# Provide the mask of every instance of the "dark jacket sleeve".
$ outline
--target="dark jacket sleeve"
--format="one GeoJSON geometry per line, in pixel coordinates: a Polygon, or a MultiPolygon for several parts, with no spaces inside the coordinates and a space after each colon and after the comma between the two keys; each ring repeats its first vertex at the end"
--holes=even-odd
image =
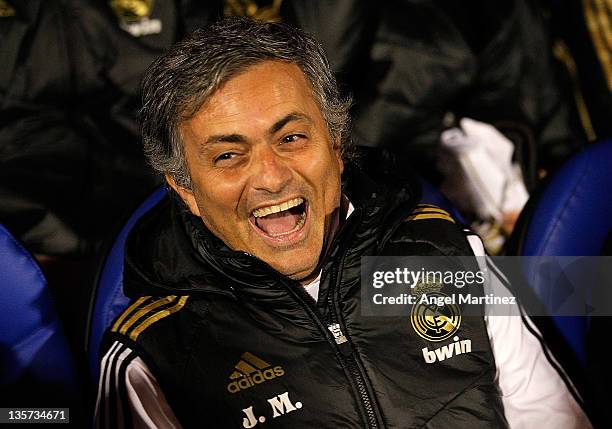
{"type": "Polygon", "coordinates": [[[0,18],[0,33],[6,43],[1,51],[2,69],[0,78],[0,221],[8,226],[34,253],[59,254],[88,252],[106,235],[115,230],[128,211],[149,192],[156,181],[143,160],[138,134],[137,115],[140,76],[150,61],[167,45],[174,40],[174,27],[170,28],[172,35],[161,41],[161,34],[154,41],[138,40],[120,28],[107,4],[97,5],[87,1],[25,0],[14,3],[15,15],[0,18]]]}

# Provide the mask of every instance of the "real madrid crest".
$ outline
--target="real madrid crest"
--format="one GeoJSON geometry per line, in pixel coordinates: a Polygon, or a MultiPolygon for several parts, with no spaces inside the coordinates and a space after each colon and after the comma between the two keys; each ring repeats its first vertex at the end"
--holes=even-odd
{"type": "Polygon", "coordinates": [[[153,0],[111,0],[110,5],[115,13],[121,19],[130,22],[138,21],[144,18],[148,18],[150,16],[153,6],[153,0]]]}
{"type": "Polygon", "coordinates": [[[4,0],[0,0],[0,18],[5,17],[11,17],[16,15],[16,12],[14,8],[4,0]]]}
{"type": "Polygon", "coordinates": [[[111,0],[110,5],[118,19],[121,28],[136,37],[153,34],[159,34],[162,28],[160,19],[149,19],[154,6],[154,0],[111,0]]]}
{"type": "Polygon", "coordinates": [[[281,20],[280,11],[283,0],[269,0],[265,1],[251,0],[224,0],[224,16],[242,16],[249,17],[256,20],[266,22],[280,22],[281,20]]]}
{"type": "Polygon", "coordinates": [[[419,296],[418,302],[414,304],[411,313],[411,324],[416,333],[426,340],[436,342],[445,340],[454,335],[459,329],[461,322],[461,316],[459,308],[453,301],[452,297],[440,292],[442,285],[422,283],[413,288],[413,293],[419,296]]]}

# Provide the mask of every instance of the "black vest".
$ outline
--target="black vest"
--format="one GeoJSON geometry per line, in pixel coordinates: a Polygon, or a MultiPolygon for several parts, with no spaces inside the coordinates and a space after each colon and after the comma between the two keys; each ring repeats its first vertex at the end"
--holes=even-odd
{"type": "Polygon", "coordinates": [[[126,290],[140,300],[122,316],[124,321],[141,311],[137,321],[122,333],[110,332],[106,340],[119,340],[135,350],[155,374],[171,406],[184,428],[326,428],[507,427],[495,376],[495,364],[483,317],[463,317],[458,331],[445,341],[432,342],[417,334],[408,317],[365,317],[361,311],[361,256],[376,255],[461,255],[472,254],[462,231],[448,219],[437,216],[407,216],[416,212],[427,215],[429,207],[415,207],[414,198],[398,197],[390,204],[389,195],[369,193],[367,201],[351,197],[358,207],[343,226],[323,267],[318,302],[311,299],[299,284],[283,276],[253,257],[224,248],[198,221],[178,212],[176,204],[164,203],[139,223],[140,234],[129,240],[125,274],[126,290]],[[176,274],[176,260],[184,271],[189,264],[195,264],[181,277],[176,274]],[[154,235],[159,250],[151,250],[150,239],[154,235]],[[435,350],[445,347],[450,356],[435,350]],[[152,252],[159,258],[151,263],[152,252]],[[159,249],[167,253],[160,258],[159,249]]]}

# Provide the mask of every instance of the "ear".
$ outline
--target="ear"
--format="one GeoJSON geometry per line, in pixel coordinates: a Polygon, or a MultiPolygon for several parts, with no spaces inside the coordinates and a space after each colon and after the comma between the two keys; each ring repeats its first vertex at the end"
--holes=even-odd
{"type": "Polygon", "coordinates": [[[185,203],[193,214],[201,218],[201,214],[192,190],[181,186],[176,183],[173,177],[166,173],[165,178],[167,182],[174,191],[178,193],[181,198],[185,203]]]}

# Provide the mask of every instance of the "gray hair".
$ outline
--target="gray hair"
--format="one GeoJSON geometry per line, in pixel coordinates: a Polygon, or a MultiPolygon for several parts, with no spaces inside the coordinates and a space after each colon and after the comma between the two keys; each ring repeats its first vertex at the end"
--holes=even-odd
{"type": "Polygon", "coordinates": [[[141,128],[145,154],[150,164],[157,172],[170,175],[179,186],[191,188],[191,180],[186,164],[179,125],[193,116],[200,108],[223,84],[249,67],[268,60],[273,60],[296,64],[300,68],[311,85],[312,93],[326,123],[332,142],[340,142],[344,156],[349,148],[349,111],[352,101],[350,96],[342,96],[338,85],[322,47],[313,37],[301,30],[284,24],[257,22],[249,19],[232,17],[223,19],[208,27],[197,30],[173,47],[150,66],[143,79],[142,90],[141,128]]]}

